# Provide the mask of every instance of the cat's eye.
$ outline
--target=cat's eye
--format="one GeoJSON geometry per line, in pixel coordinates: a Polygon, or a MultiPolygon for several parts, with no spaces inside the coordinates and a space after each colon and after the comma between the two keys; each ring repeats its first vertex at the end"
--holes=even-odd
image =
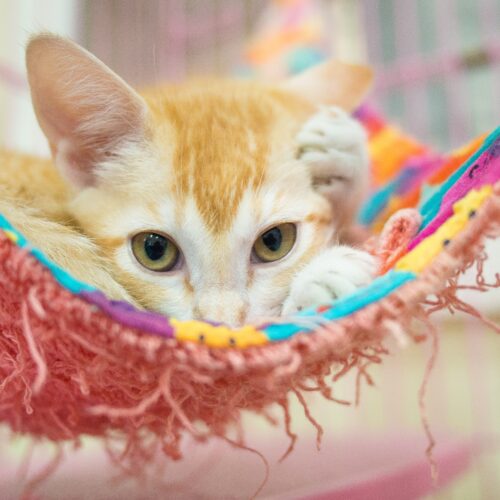
{"type": "Polygon", "coordinates": [[[132,237],[131,243],[132,251],[135,257],[140,264],[151,271],[160,272],[166,272],[172,270],[178,262],[180,254],[178,247],[167,236],[152,232],[141,232],[132,237]]]}
{"type": "Polygon", "coordinates": [[[268,229],[259,236],[255,242],[253,248],[253,255],[259,262],[274,262],[286,256],[292,249],[296,240],[296,226],[292,223],[284,223],[268,229]]]}

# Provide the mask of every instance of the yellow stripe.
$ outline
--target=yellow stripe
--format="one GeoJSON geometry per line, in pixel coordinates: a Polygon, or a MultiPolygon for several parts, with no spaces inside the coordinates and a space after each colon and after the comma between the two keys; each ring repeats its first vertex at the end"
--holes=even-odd
{"type": "Polygon", "coordinates": [[[431,235],[426,238],[411,251],[396,263],[395,269],[419,273],[429,265],[442,250],[444,245],[464,229],[470,218],[470,214],[474,211],[478,209],[491,194],[493,190],[492,187],[487,185],[478,190],[472,190],[463,198],[453,205],[454,214],[431,235]]]}
{"type": "Polygon", "coordinates": [[[233,330],[225,326],[213,326],[204,322],[195,320],[189,321],[179,321],[172,319],[171,323],[175,330],[175,336],[178,340],[194,342],[212,347],[236,347],[240,348],[265,344],[268,343],[268,338],[260,331],[249,325],[243,327],[237,330],[233,330]]]}

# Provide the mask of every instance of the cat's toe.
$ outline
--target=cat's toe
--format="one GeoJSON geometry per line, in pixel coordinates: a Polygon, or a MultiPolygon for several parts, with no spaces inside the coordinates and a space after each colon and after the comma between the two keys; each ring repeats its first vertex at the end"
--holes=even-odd
{"type": "MultiPolygon", "coordinates": [[[[333,179],[344,181],[352,179],[360,170],[365,168],[367,161],[365,144],[366,140],[366,135],[362,126],[345,112],[336,108],[326,108],[321,110],[306,122],[297,135],[297,147],[296,158],[308,164],[325,169],[323,176],[329,181],[333,179]]],[[[322,177],[321,171],[318,176],[322,177]]]]}
{"type": "Polygon", "coordinates": [[[367,252],[343,246],[344,250],[340,261],[331,263],[331,265],[324,271],[333,278],[340,278],[345,279],[351,283],[356,287],[359,287],[368,284],[375,276],[378,265],[377,259],[372,255],[367,252]]]}
{"type": "Polygon", "coordinates": [[[331,290],[322,283],[320,282],[314,282],[310,283],[306,283],[301,288],[300,286],[296,287],[285,301],[283,305],[282,314],[285,315],[290,315],[320,304],[324,304],[333,300],[331,290]]]}
{"type": "Polygon", "coordinates": [[[350,294],[371,282],[375,275],[377,267],[377,260],[371,255],[366,252],[345,246],[339,246],[329,250],[313,261],[297,275],[292,284],[289,295],[283,304],[282,315],[289,315],[305,309],[321,305],[325,305],[350,294]]]}
{"type": "Polygon", "coordinates": [[[357,287],[353,282],[343,276],[330,274],[322,277],[320,280],[309,282],[296,286],[286,301],[283,306],[283,314],[287,315],[295,313],[299,311],[321,305],[326,305],[339,298],[347,295],[355,291],[357,287]]]}
{"type": "Polygon", "coordinates": [[[322,109],[307,121],[300,130],[297,136],[298,145],[304,147],[313,147],[334,148],[340,150],[349,151],[356,147],[361,140],[365,139],[365,133],[363,128],[360,123],[345,112],[335,107],[331,107],[322,109]]]}

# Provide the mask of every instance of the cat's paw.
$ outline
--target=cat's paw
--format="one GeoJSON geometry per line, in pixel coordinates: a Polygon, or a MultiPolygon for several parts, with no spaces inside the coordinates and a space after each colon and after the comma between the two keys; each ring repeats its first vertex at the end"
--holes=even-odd
{"type": "Polygon", "coordinates": [[[305,123],[297,135],[297,158],[314,167],[314,181],[317,185],[338,183],[344,184],[362,176],[368,170],[367,137],[361,124],[344,111],[336,107],[328,107],[320,110],[305,123]]]}
{"type": "Polygon", "coordinates": [[[292,283],[289,295],[283,305],[282,314],[287,316],[303,309],[329,303],[336,299],[351,293],[358,288],[367,284],[374,278],[377,266],[376,259],[366,252],[346,246],[336,246],[325,251],[316,257],[303,269],[297,274],[292,283]]]}

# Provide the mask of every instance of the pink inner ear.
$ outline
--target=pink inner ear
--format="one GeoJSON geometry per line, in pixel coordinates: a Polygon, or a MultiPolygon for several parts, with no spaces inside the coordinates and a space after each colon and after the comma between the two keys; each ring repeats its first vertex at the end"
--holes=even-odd
{"type": "Polygon", "coordinates": [[[137,140],[144,136],[146,109],[146,104],[136,92],[95,57],[71,41],[50,35],[42,35],[32,40],[27,49],[27,67],[34,108],[40,125],[49,141],[56,164],[69,181],[80,187],[93,184],[95,180],[94,171],[95,165],[112,153],[117,144],[125,140],[137,140]]]}
{"type": "Polygon", "coordinates": [[[97,163],[98,158],[94,155],[82,148],[75,147],[68,141],[59,141],[59,147],[56,149],[51,145],[52,154],[56,163],[63,172],[67,180],[76,187],[81,188],[88,186],[93,186],[95,183],[95,178],[93,166],[97,163]]]}

